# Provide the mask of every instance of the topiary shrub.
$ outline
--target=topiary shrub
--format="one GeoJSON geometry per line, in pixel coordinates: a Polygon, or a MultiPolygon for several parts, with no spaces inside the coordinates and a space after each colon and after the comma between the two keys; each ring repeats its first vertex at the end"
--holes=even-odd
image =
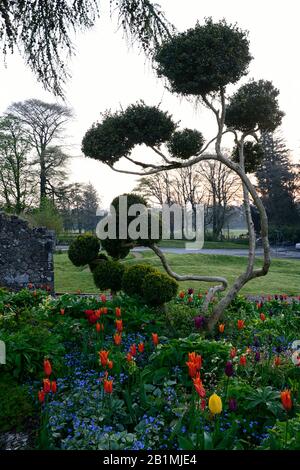
{"type": "Polygon", "coordinates": [[[93,275],[94,282],[97,287],[102,290],[110,290],[114,293],[121,290],[122,284],[122,279],[125,269],[123,265],[117,261],[109,260],[105,261],[100,263],[94,268],[92,273],[93,275]]]}
{"type": "Polygon", "coordinates": [[[97,258],[100,248],[100,243],[98,239],[95,235],[86,233],[88,234],[80,235],[71,243],[68,251],[68,255],[71,262],[76,266],[82,266],[86,265],[90,263],[97,258]]]}
{"type": "Polygon", "coordinates": [[[178,283],[174,279],[169,276],[156,270],[147,274],[144,278],[142,285],[142,295],[146,303],[150,304],[148,305],[158,306],[170,301],[174,297],[176,296],[178,289],[178,283]]]}
{"type": "Polygon", "coordinates": [[[204,143],[204,139],[201,133],[196,130],[186,128],[182,130],[174,132],[170,140],[167,145],[169,151],[173,157],[184,159],[188,159],[192,156],[195,156],[201,149],[204,143]]]}
{"type": "Polygon", "coordinates": [[[143,295],[142,289],[142,285],[146,275],[151,273],[156,272],[154,268],[148,265],[142,264],[138,264],[130,267],[126,270],[123,276],[122,283],[122,288],[125,293],[130,296],[135,295],[142,297],[143,295]]]}

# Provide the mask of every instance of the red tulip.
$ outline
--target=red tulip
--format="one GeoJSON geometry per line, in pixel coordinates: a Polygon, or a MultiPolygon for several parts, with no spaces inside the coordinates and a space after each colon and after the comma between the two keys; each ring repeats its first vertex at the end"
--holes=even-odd
{"type": "Polygon", "coordinates": [[[197,354],[198,353],[193,352],[192,353],[188,353],[188,359],[189,361],[194,363],[197,371],[201,371],[200,370],[202,366],[202,356],[197,354]]]}
{"type": "Polygon", "coordinates": [[[104,303],[105,303],[107,299],[105,294],[101,294],[100,296],[100,300],[104,303]]]}
{"type": "Polygon", "coordinates": [[[287,412],[291,410],[293,405],[292,402],[291,394],[290,390],[289,390],[285,389],[287,390],[282,391],[280,395],[281,401],[284,408],[287,412]]]}
{"type": "Polygon", "coordinates": [[[260,315],[260,319],[263,321],[267,320],[266,319],[266,317],[264,313],[261,313],[260,315]]]}
{"type": "Polygon", "coordinates": [[[61,308],[60,310],[60,314],[63,315],[65,314],[65,309],[61,308]]]}
{"type": "Polygon", "coordinates": [[[276,356],[274,360],[274,364],[275,366],[279,366],[281,364],[281,360],[280,356],[276,356]]]}
{"type": "Polygon", "coordinates": [[[108,368],[111,369],[113,368],[113,361],[109,360],[108,359],[107,364],[108,368]]]}
{"type": "Polygon", "coordinates": [[[113,339],[114,337],[114,341],[116,345],[120,345],[122,340],[122,338],[121,334],[117,333],[115,333],[113,339]]]}
{"type": "Polygon", "coordinates": [[[224,333],[225,325],[226,324],[219,324],[219,327],[218,328],[220,333],[224,333]]]}
{"type": "Polygon", "coordinates": [[[116,328],[118,332],[122,332],[123,328],[123,324],[122,320],[116,320],[116,328]]]}
{"type": "Polygon", "coordinates": [[[100,323],[97,322],[95,326],[96,327],[96,331],[98,334],[101,330],[101,327],[100,323]]]}
{"type": "Polygon", "coordinates": [[[141,353],[145,352],[144,351],[144,343],[142,342],[138,344],[138,351],[141,353]]]}
{"type": "Polygon", "coordinates": [[[200,377],[200,373],[198,372],[193,380],[194,387],[198,395],[202,398],[204,398],[206,394],[206,393],[201,380],[200,377]]]}
{"type": "Polygon", "coordinates": [[[40,390],[38,393],[38,399],[40,403],[43,403],[45,400],[45,394],[44,390],[40,390]]]}
{"type": "Polygon", "coordinates": [[[136,346],[136,344],[132,344],[130,347],[130,351],[129,351],[132,356],[135,356],[137,351],[136,346]]]}
{"type": "Polygon", "coordinates": [[[57,385],[56,381],[52,381],[51,384],[51,389],[52,393],[56,393],[57,391],[57,385]]]}
{"type": "Polygon", "coordinates": [[[49,393],[51,389],[51,384],[49,379],[47,378],[48,379],[43,379],[43,390],[45,393],[49,393]]]}
{"type": "Polygon", "coordinates": [[[243,355],[240,357],[239,364],[242,366],[246,366],[247,359],[245,355],[243,355]]]}
{"type": "Polygon", "coordinates": [[[120,307],[116,307],[115,311],[116,317],[121,317],[121,308],[120,307]]]}
{"type": "Polygon", "coordinates": [[[113,380],[111,380],[105,379],[103,383],[104,383],[104,392],[107,393],[111,394],[113,390],[113,380]]]}
{"type": "Polygon", "coordinates": [[[236,348],[232,348],[230,352],[230,356],[233,360],[234,356],[235,358],[237,354],[237,350],[236,348]]]}
{"type": "Polygon", "coordinates": [[[245,325],[245,321],[243,320],[238,320],[237,323],[237,327],[239,330],[243,329],[245,325]]]}
{"type": "Polygon", "coordinates": [[[182,290],[179,294],[179,298],[183,299],[185,295],[185,292],[183,291],[182,290]]]}
{"type": "Polygon", "coordinates": [[[194,363],[196,362],[188,361],[187,360],[186,364],[188,368],[189,374],[190,377],[192,378],[196,377],[197,371],[197,365],[194,363]]]}
{"type": "Polygon", "coordinates": [[[133,361],[133,357],[131,353],[129,351],[126,356],[126,359],[128,363],[132,362],[133,361]]]}
{"type": "Polygon", "coordinates": [[[157,346],[159,342],[158,334],[154,333],[152,333],[152,339],[154,346],[157,346]]]}
{"type": "Polygon", "coordinates": [[[95,313],[94,313],[97,319],[99,319],[101,315],[102,312],[101,309],[99,309],[95,310],[95,313]]]}
{"type": "Polygon", "coordinates": [[[49,377],[51,375],[52,371],[52,367],[50,361],[47,359],[45,359],[44,362],[44,371],[46,376],[49,377]]]}
{"type": "Polygon", "coordinates": [[[103,367],[107,365],[109,352],[104,350],[103,350],[99,352],[99,356],[101,364],[103,367]]]}

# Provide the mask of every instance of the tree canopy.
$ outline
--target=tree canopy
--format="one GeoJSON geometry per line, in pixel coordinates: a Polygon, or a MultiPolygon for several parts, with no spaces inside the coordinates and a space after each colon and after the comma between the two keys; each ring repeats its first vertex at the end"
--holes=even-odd
{"type": "Polygon", "coordinates": [[[247,33],[241,30],[235,25],[227,24],[225,19],[215,24],[210,17],[203,25],[197,24],[192,28],[171,38],[159,47],[155,56],[158,75],[167,78],[172,92],[184,95],[201,95],[216,91],[227,85],[236,83],[242,76],[246,75],[248,66],[252,58],[249,51],[249,44],[247,33]]]}
{"type": "Polygon", "coordinates": [[[278,98],[279,90],[275,88],[271,81],[263,80],[252,81],[240,87],[238,91],[232,96],[226,109],[226,117],[225,122],[227,126],[240,131],[245,132],[253,130],[259,130],[263,132],[268,131],[274,131],[281,123],[284,114],[279,108],[278,98]]]}

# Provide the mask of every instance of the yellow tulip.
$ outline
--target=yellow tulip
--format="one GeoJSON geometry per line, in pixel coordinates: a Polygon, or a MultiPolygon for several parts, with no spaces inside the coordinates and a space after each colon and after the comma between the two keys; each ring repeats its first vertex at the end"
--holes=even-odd
{"type": "Polygon", "coordinates": [[[220,414],[222,411],[222,401],[220,397],[215,393],[214,394],[210,396],[208,406],[210,411],[213,415],[218,414],[220,414]]]}

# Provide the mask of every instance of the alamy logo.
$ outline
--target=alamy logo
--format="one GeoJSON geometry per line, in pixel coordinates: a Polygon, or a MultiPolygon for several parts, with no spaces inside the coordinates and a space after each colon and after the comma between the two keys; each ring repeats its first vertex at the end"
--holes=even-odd
{"type": "Polygon", "coordinates": [[[0,364],[6,364],[6,347],[4,341],[0,341],[0,364]]]}
{"type": "Polygon", "coordinates": [[[160,208],[151,208],[147,207],[142,204],[132,204],[128,207],[127,196],[119,196],[118,209],[111,205],[109,213],[97,225],[96,232],[99,239],[104,240],[108,238],[114,240],[118,239],[123,240],[129,239],[134,240],[169,240],[172,238],[176,240],[184,240],[186,249],[202,249],[204,242],[204,209],[203,205],[197,205],[192,208],[187,205],[183,207],[177,204],[170,205],[165,204],[160,208]]]}

